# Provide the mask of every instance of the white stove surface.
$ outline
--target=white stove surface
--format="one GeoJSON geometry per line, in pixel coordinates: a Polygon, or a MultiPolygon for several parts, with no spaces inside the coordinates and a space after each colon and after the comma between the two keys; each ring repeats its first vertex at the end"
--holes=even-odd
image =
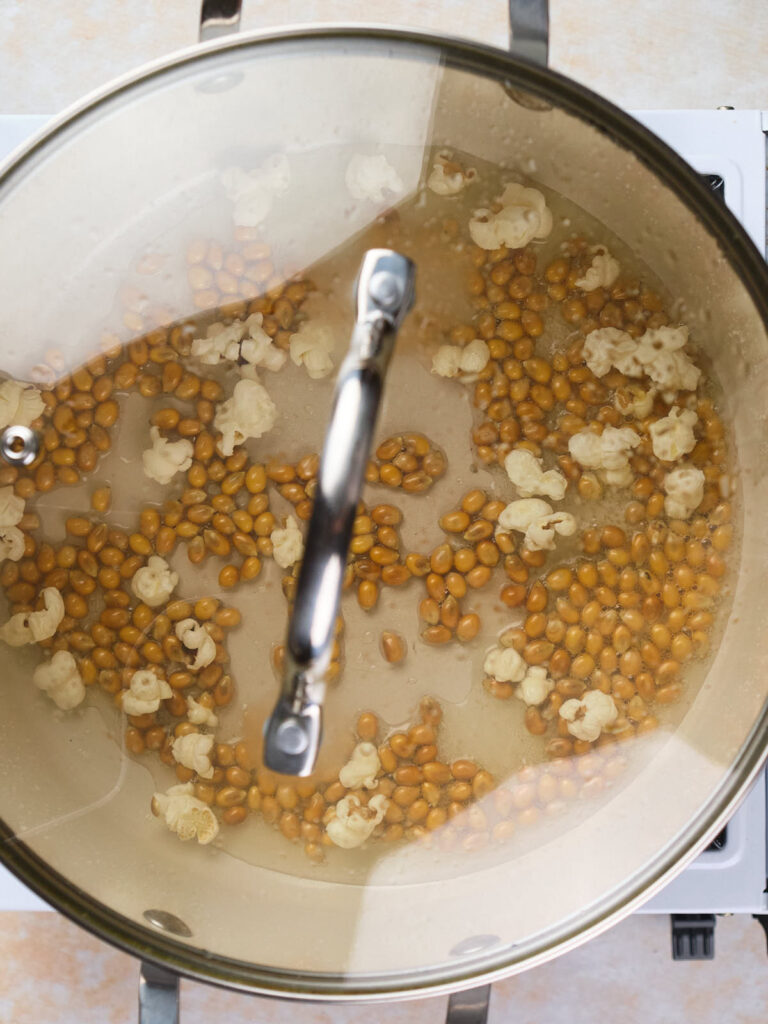
{"type": "MultiPolygon", "coordinates": [[[[757,111],[713,110],[635,111],[635,116],[681,154],[697,172],[723,177],[726,204],[739,219],[762,254],[766,254],[766,136],[768,116],[757,111]]],[[[660,893],[641,908],[642,913],[764,913],[768,908],[768,894],[764,893],[768,871],[768,842],[766,836],[766,776],[763,772],[727,826],[727,841],[722,849],[705,851],[660,893]]],[[[41,115],[0,115],[0,163],[50,119],[41,115]]],[[[52,909],[0,865],[0,910],[48,910],[52,909]]]]}

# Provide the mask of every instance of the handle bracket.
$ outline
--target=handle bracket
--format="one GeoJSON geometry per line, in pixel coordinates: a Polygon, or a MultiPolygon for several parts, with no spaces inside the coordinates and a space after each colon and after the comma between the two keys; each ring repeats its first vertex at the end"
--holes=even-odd
{"type": "Polygon", "coordinates": [[[179,1024],[179,976],[170,971],[149,962],[142,962],[140,967],[139,984],[139,1024],[179,1024]]]}
{"type": "Polygon", "coordinates": [[[491,992],[491,984],[463,991],[456,992],[450,995],[446,1017],[446,1024],[487,1024],[488,1015],[491,992]]]}
{"type": "Polygon", "coordinates": [[[509,0],[510,41],[509,46],[510,53],[545,67],[548,65],[549,19],[549,0],[509,0]]]}
{"type": "Polygon", "coordinates": [[[200,42],[209,42],[222,36],[238,32],[240,28],[242,0],[202,0],[199,35],[200,42]]]}
{"type": "MultiPolygon", "coordinates": [[[[548,0],[508,0],[510,35],[509,50],[511,54],[544,66],[548,64],[548,43],[549,27],[548,0]]],[[[201,42],[207,42],[225,35],[238,32],[240,28],[242,0],[202,0],[201,16],[199,37],[201,42]]]]}

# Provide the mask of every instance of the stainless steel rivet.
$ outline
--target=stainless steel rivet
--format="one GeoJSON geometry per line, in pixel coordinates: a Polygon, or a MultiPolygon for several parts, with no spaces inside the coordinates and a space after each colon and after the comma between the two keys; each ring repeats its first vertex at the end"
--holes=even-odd
{"type": "Polygon", "coordinates": [[[34,461],[39,451],[39,440],[37,434],[28,427],[20,425],[11,425],[6,428],[0,437],[0,453],[5,461],[13,465],[28,465],[34,461]]]}
{"type": "Polygon", "coordinates": [[[380,271],[372,276],[369,285],[369,294],[371,298],[386,310],[392,309],[400,303],[402,291],[396,276],[386,271],[380,271]]]}
{"type": "Polygon", "coordinates": [[[309,740],[304,730],[296,720],[286,719],[278,727],[275,734],[276,740],[281,750],[288,754],[297,755],[305,751],[307,748],[309,740]]]}
{"type": "Polygon", "coordinates": [[[450,951],[450,956],[469,956],[481,953],[500,943],[501,939],[497,936],[487,934],[468,937],[455,945],[450,951]]]}
{"type": "Polygon", "coordinates": [[[210,76],[197,83],[194,88],[200,92],[208,94],[215,94],[225,92],[235,88],[243,81],[244,77],[243,73],[239,72],[222,72],[222,73],[210,76]]]}
{"type": "Polygon", "coordinates": [[[151,908],[143,912],[143,918],[157,929],[187,938],[192,937],[193,933],[186,923],[172,913],[159,909],[151,908]]]}
{"type": "Polygon", "coordinates": [[[515,103],[519,106],[525,109],[537,112],[550,112],[553,108],[549,102],[531,93],[517,88],[508,82],[503,82],[502,87],[507,96],[515,103]]]}

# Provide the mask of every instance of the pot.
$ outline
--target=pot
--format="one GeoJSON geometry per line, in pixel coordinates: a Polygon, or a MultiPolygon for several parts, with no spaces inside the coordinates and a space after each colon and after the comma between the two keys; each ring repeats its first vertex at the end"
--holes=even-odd
{"type": "MultiPolygon", "coordinates": [[[[306,28],[225,38],[155,63],[83,101],[17,154],[0,178],[0,246],[8,255],[0,287],[5,318],[3,372],[43,394],[26,427],[17,395],[5,439],[2,483],[26,501],[22,558],[1,566],[14,644],[37,604],[40,642],[4,647],[2,747],[5,770],[0,857],[30,888],[81,925],[146,961],[201,980],[293,999],[385,999],[468,989],[545,961],[606,929],[657,891],[716,835],[764,763],[766,736],[765,563],[762,395],[768,318],[768,272],[747,235],[678,156],[627,114],[542,65],[541,7],[522,4],[523,26],[511,54],[461,41],[377,28],[306,28]],[[331,381],[295,346],[286,367],[251,372],[239,332],[234,359],[206,363],[206,323],[262,316],[253,341],[288,353],[303,321],[320,316],[334,338],[336,366],[353,320],[350,286],[364,249],[397,248],[416,263],[416,306],[403,326],[388,377],[375,441],[400,439],[374,452],[366,507],[408,506],[399,539],[396,513],[378,513],[407,579],[379,590],[383,569],[359,567],[367,541],[353,546],[352,595],[343,600],[347,661],[327,696],[326,730],[315,777],[283,781],[259,768],[261,728],[277,694],[281,640],[297,585],[295,560],[279,571],[273,559],[286,514],[310,517],[316,462],[299,458],[318,450],[331,405],[331,381]],[[466,441],[484,422],[483,375],[494,353],[547,404],[553,374],[600,392],[602,374],[585,367],[584,336],[609,326],[642,332],[682,323],[689,327],[702,390],[679,403],[697,413],[695,460],[709,469],[702,506],[670,527],[659,482],[680,458],[655,463],[647,436],[633,475],[650,479],[655,507],[571,457],[566,439],[539,450],[568,483],[578,532],[542,555],[466,494],[479,491],[502,507],[516,495],[499,464],[521,439],[466,441]],[[421,643],[413,628],[427,573],[449,578],[405,553],[467,545],[434,521],[451,510],[465,513],[499,565],[486,610],[443,648],[421,643]],[[556,671],[531,588],[559,559],[571,574],[547,582],[550,617],[567,616],[602,585],[618,658],[650,641],[643,663],[599,661],[576,631],[566,670],[556,671]],[[369,789],[333,782],[357,741],[376,741],[379,774],[394,756],[379,829],[362,849],[345,849],[322,838],[348,789],[373,808],[369,789]],[[498,223],[493,203],[510,181],[534,187],[555,218],[526,248],[471,247],[466,222],[498,223]],[[238,380],[244,365],[248,413],[264,385],[281,414],[278,432],[227,437],[219,412],[238,380]],[[650,285],[626,292],[580,287],[571,271],[596,266],[586,244],[606,246],[650,285]],[[486,364],[448,382],[430,369],[440,343],[467,344],[461,317],[486,345],[486,364]],[[487,652],[515,650],[548,677],[542,701],[507,700],[522,677],[493,670],[487,652]],[[179,843],[166,790],[178,783],[199,802],[191,833],[219,830],[213,843],[179,843]],[[582,696],[600,688],[614,710],[588,738],[582,696]],[[385,489],[400,454],[422,467],[413,493],[385,489]],[[435,162],[464,189],[458,199],[424,190],[435,162]],[[65,626],[49,634],[42,590],[61,593],[65,626]],[[411,807],[419,800],[441,810],[432,836],[411,807]],[[84,691],[41,666],[60,654],[63,675],[74,665],[84,691]],[[426,783],[424,764],[447,791],[409,792],[426,783]],[[148,692],[129,685],[137,671],[155,673],[148,692]],[[162,436],[173,440],[177,474],[169,474],[162,436]],[[214,749],[177,740],[215,734],[214,749]],[[679,606],[676,628],[650,635],[679,606]],[[205,637],[214,641],[214,661],[202,666],[205,637]],[[574,576],[586,559],[603,577],[574,576]],[[695,643],[711,650],[688,661],[695,643]]],[[[662,385],[644,420],[664,417],[673,398],[662,385]]]]}

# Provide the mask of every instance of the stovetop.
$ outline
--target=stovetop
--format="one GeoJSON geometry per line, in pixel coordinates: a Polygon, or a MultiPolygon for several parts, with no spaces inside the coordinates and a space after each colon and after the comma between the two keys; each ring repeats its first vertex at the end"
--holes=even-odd
{"type": "MultiPolygon", "coordinates": [[[[711,111],[694,110],[636,111],[635,116],[681,154],[697,172],[721,181],[722,198],[747,231],[761,252],[766,254],[766,134],[768,130],[768,113],[722,109],[711,111]]],[[[768,909],[768,895],[765,891],[768,872],[768,839],[766,835],[766,804],[768,785],[763,771],[719,838],[675,879],[639,910],[644,913],[700,914],[735,913],[764,914],[768,909]]],[[[0,162],[50,119],[41,115],[0,115],[0,162]]],[[[48,910],[52,909],[0,865],[0,910],[48,910]]]]}

